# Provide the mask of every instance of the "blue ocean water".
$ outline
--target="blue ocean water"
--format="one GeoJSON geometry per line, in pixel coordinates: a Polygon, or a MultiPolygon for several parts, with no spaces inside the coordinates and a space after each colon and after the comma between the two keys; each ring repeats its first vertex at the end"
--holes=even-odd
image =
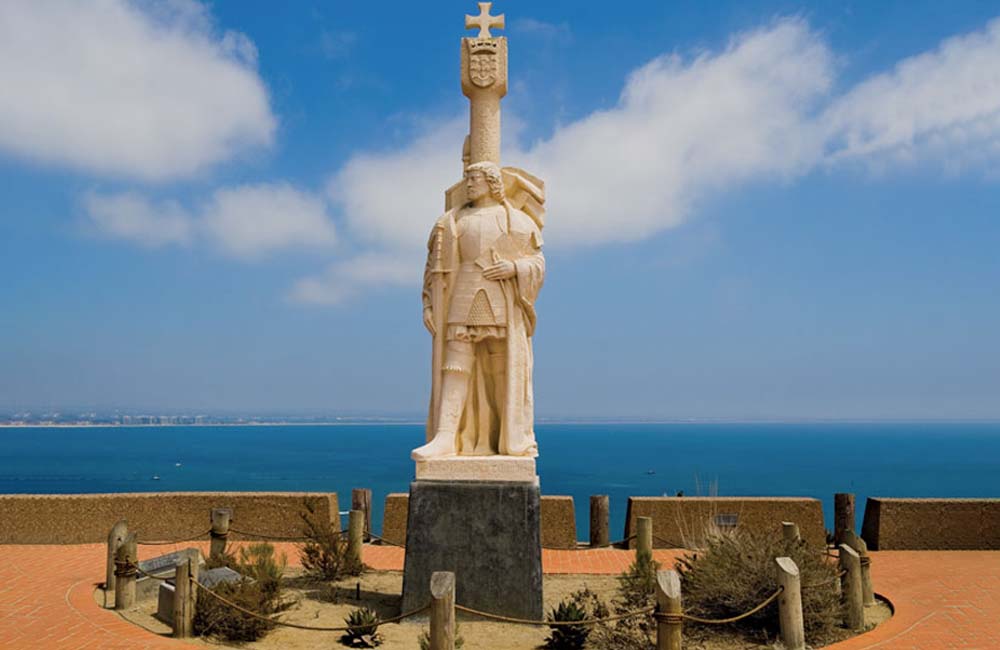
{"type": "MultiPolygon", "coordinates": [[[[621,537],[628,496],[688,495],[807,496],[822,499],[827,528],[831,527],[834,492],[856,493],[860,526],[866,496],[919,497],[1000,497],[1000,423],[961,423],[657,424],[540,424],[536,426],[541,452],[538,465],[543,494],[572,495],[576,500],[578,537],[586,539],[589,495],[606,493],[611,497],[612,537],[621,537]]],[[[423,425],[360,425],[31,428],[0,428],[0,493],[77,493],[187,491],[337,491],[343,508],[349,507],[351,488],[366,487],[374,491],[373,528],[380,531],[384,496],[390,492],[406,492],[414,470],[408,451],[423,440],[423,425]]]]}

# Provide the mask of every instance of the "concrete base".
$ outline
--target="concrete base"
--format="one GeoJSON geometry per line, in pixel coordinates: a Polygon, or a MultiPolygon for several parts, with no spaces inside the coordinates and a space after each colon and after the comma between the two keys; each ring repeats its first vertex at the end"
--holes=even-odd
{"type": "Polygon", "coordinates": [[[502,615],[539,620],[543,617],[540,527],[540,492],[536,477],[534,481],[510,482],[462,481],[436,481],[418,480],[411,483],[409,502],[402,605],[403,612],[428,604],[430,576],[435,571],[450,571],[456,574],[456,602],[464,606],[502,615]]]}
{"type": "Polygon", "coordinates": [[[461,481],[537,482],[535,458],[525,457],[492,455],[490,456],[455,456],[416,461],[416,480],[461,481]]]}

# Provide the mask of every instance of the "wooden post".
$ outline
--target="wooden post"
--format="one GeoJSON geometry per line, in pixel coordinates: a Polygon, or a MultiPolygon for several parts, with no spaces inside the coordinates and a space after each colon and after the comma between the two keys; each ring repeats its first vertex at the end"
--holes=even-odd
{"type": "Polygon", "coordinates": [[[609,543],[609,495],[592,495],[590,498],[590,517],[589,540],[591,548],[604,547],[609,543]]]}
{"type": "Polygon", "coordinates": [[[783,539],[787,542],[797,542],[801,540],[800,530],[797,524],[792,522],[782,522],[783,539]]]}
{"type": "Polygon", "coordinates": [[[834,507],[835,511],[834,522],[834,543],[838,546],[844,542],[843,535],[843,531],[848,530],[854,532],[856,529],[855,512],[855,495],[852,493],[836,493],[834,496],[834,507]]]}
{"type": "Polygon", "coordinates": [[[370,542],[372,501],[372,490],[364,488],[354,488],[352,491],[352,509],[364,512],[364,529],[363,542],[370,542]]]}
{"type": "Polygon", "coordinates": [[[210,557],[222,557],[225,553],[230,523],[233,512],[231,508],[213,508],[211,511],[211,526],[210,557]]]}
{"type": "Polygon", "coordinates": [[[682,650],[682,607],[681,586],[679,574],[675,570],[657,571],[656,597],[657,601],[657,650],[682,650]]]}
{"type": "Polygon", "coordinates": [[[364,513],[359,510],[351,510],[349,514],[348,545],[348,560],[353,563],[362,564],[362,552],[364,528],[364,513]]]}
{"type": "Polygon", "coordinates": [[[134,604],[136,599],[137,553],[137,538],[135,532],[128,534],[123,542],[116,551],[115,562],[116,566],[115,573],[115,610],[121,610],[131,608],[134,604]]]}
{"type": "Polygon", "coordinates": [[[841,569],[846,572],[842,579],[842,594],[846,604],[846,622],[849,629],[859,631],[864,630],[864,614],[863,595],[860,564],[860,557],[856,551],[846,544],[840,544],[839,549],[839,564],[841,569]]]}
{"type": "Polygon", "coordinates": [[[116,552],[125,540],[128,534],[127,520],[119,520],[111,529],[108,536],[105,589],[106,591],[115,590],[115,564],[116,552]]]}
{"type": "Polygon", "coordinates": [[[868,553],[867,545],[862,538],[858,537],[857,540],[859,546],[858,551],[860,563],[863,599],[863,603],[866,608],[875,604],[874,593],[870,567],[871,563],[871,559],[868,553]]]}
{"type": "Polygon", "coordinates": [[[430,650],[455,650],[455,574],[451,572],[433,572],[430,582],[431,600],[430,623],[430,650]]]}
{"type": "Polygon", "coordinates": [[[173,620],[173,637],[178,638],[187,638],[191,636],[193,631],[193,622],[195,605],[193,596],[197,589],[191,582],[192,564],[191,558],[184,558],[176,565],[175,574],[175,586],[173,620]]]}
{"type": "Polygon", "coordinates": [[[652,539],[652,517],[637,517],[636,563],[641,564],[652,560],[652,550],[653,546],[652,539]]]}
{"type": "Polygon", "coordinates": [[[779,610],[780,636],[785,650],[805,650],[805,642],[804,623],[801,594],[801,585],[799,569],[792,559],[787,557],[775,558],[778,569],[779,584],[783,589],[781,594],[778,598],[779,610]]]}

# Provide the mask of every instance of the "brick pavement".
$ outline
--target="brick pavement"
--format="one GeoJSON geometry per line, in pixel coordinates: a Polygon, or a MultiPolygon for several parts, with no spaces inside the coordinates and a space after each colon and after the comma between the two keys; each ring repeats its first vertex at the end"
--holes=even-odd
{"type": "MultiPolygon", "coordinates": [[[[7,650],[192,650],[205,647],[158,636],[124,621],[112,611],[104,610],[93,599],[93,590],[104,574],[104,545],[90,544],[66,546],[3,546],[0,567],[0,649],[7,650]]],[[[896,615],[873,632],[828,647],[832,650],[1000,650],[1000,552],[978,551],[886,551],[873,553],[873,578],[877,591],[893,601],[896,615]]],[[[633,553],[611,549],[589,551],[543,551],[543,567],[546,573],[618,573],[628,565],[633,553]]],[[[402,548],[371,546],[365,548],[365,562],[379,569],[401,569],[403,557],[402,548]]],[[[171,546],[140,547],[140,558],[146,558],[176,549],[171,546]]],[[[275,544],[287,553],[291,565],[298,562],[292,544],[275,544]]],[[[656,558],[669,566],[674,552],[657,550],[656,558]]]]}

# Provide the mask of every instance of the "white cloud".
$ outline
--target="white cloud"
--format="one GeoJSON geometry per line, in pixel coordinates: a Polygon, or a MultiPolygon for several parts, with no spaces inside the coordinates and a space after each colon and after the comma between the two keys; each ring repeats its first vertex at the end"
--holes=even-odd
{"type": "Polygon", "coordinates": [[[265,86],[255,70],[256,48],[247,36],[232,31],[218,36],[203,5],[191,0],[135,4],[122,0],[93,1],[54,0],[43,2],[0,2],[0,150],[45,163],[75,167],[92,173],[157,181],[192,175],[212,164],[230,159],[244,150],[271,144],[276,126],[265,86]]]}
{"type": "MultiPolygon", "coordinates": [[[[635,240],[676,225],[691,215],[692,206],[709,193],[760,177],[784,178],[806,171],[816,160],[822,145],[810,128],[811,114],[832,83],[832,54],[801,20],[785,20],[765,29],[738,35],[722,53],[701,55],[687,62],[677,55],[662,56],[631,73],[617,105],[561,127],[551,137],[523,151],[506,141],[504,162],[526,168],[547,181],[548,243],[560,245],[635,240]]],[[[467,128],[465,118],[448,121],[429,130],[408,146],[389,153],[359,153],[332,177],[328,187],[331,198],[342,207],[349,228],[367,244],[410,251],[422,246],[434,217],[442,211],[442,191],[460,177],[460,150],[467,128]]]]}
{"type": "Polygon", "coordinates": [[[149,247],[158,247],[170,244],[186,244],[191,240],[193,228],[190,216],[178,203],[170,201],[155,205],[143,196],[133,193],[103,196],[95,193],[88,193],[83,198],[84,208],[96,227],[105,235],[130,241],[149,247]]]}
{"type": "Polygon", "coordinates": [[[84,207],[93,224],[105,235],[153,246],[190,243],[197,238],[208,242],[225,254],[233,257],[251,259],[282,250],[296,250],[309,247],[330,248],[336,241],[335,227],[327,212],[323,197],[283,184],[244,185],[219,189],[192,215],[175,202],[155,203],[136,193],[102,195],[92,192],[85,196],[84,207]]]}
{"type": "Polygon", "coordinates": [[[381,154],[365,153],[354,156],[332,177],[327,186],[328,197],[339,207],[345,221],[355,235],[364,241],[394,248],[412,249],[424,242],[435,217],[444,212],[444,190],[462,178],[462,148],[467,127],[467,120],[456,119],[434,126],[405,148],[381,154]]]}
{"type": "Polygon", "coordinates": [[[1000,19],[994,19],[982,30],[945,40],[935,50],[902,60],[889,72],[876,75],[861,83],[831,104],[824,117],[824,125],[827,131],[831,161],[868,160],[882,166],[900,161],[933,160],[955,170],[963,165],[996,158],[1000,144],[1000,19]]]}
{"type": "Polygon", "coordinates": [[[361,254],[349,259],[331,264],[323,274],[300,279],[293,285],[288,297],[295,302],[322,305],[329,305],[341,303],[357,295],[367,289],[388,285],[418,285],[422,276],[423,261],[419,255],[378,252],[361,254]]]}
{"type": "Polygon", "coordinates": [[[309,247],[330,247],[336,240],[334,226],[327,213],[326,205],[322,197],[298,190],[286,184],[260,184],[218,189],[203,209],[202,224],[220,248],[230,255],[238,257],[253,257],[276,250],[309,247]]]}
{"type": "Polygon", "coordinates": [[[765,29],[737,36],[721,54],[703,54],[688,63],[676,55],[661,56],[631,73],[615,108],[599,111],[557,130],[554,136],[521,155],[522,165],[544,177],[549,188],[549,243],[591,243],[639,239],[674,226],[688,218],[694,205],[710,193],[761,177],[785,178],[803,172],[815,160],[820,144],[809,131],[810,116],[832,83],[832,56],[826,46],[799,20],[785,20],[765,29]]]}

